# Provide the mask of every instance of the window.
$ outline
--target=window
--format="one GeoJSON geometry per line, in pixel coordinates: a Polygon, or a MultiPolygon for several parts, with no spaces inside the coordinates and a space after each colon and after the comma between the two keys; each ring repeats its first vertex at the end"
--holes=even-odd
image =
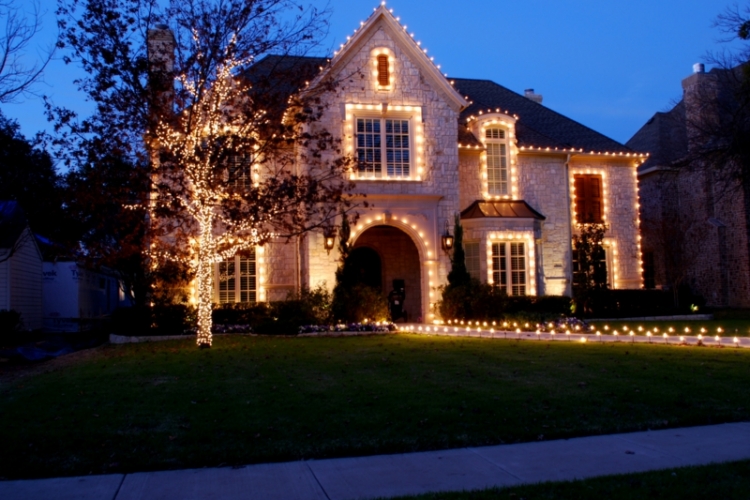
{"type": "Polygon", "coordinates": [[[488,193],[493,196],[503,196],[509,193],[506,131],[501,128],[494,127],[486,129],[485,134],[485,142],[487,159],[488,193]]]}
{"type": "Polygon", "coordinates": [[[390,84],[389,59],[387,55],[377,55],[377,73],[378,85],[382,87],[388,87],[390,84]]]}
{"type": "Polygon", "coordinates": [[[587,223],[603,223],[602,196],[602,176],[591,174],[574,175],[576,222],[580,224],[587,223]]]}
{"type": "Polygon", "coordinates": [[[252,186],[252,174],[251,170],[252,162],[250,156],[246,155],[231,155],[227,161],[228,179],[229,185],[237,189],[246,189],[252,186]]]}
{"type": "Polygon", "coordinates": [[[250,251],[221,262],[216,265],[216,269],[217,277],[216,282],[218,303],[245,303],[257,301],[257,275],[255,251],[250,251]]]}
{"type": "Polygon", "coordinates": [[[472,278],[479,279],[480,275],[480,252],[479,250],[480,246],[479,242],[466,242],[463,244],[465,253],[465,262],[468,273],[472,278]]]}
{"type": "Polygon", "coordinates": [[[410,138],[410,119],[363,118],[356,118],[356,137],[358,166],[360,177],[366,177],[381,178],[385,176],[390,177],[409,177],[411,169],[410,138]]]}
{"type": "Polygon", "coordinates": [[[505,289],[508,295],[517,296],[526,295],[527,291],[526,287],[527,281],[525,242],[500,242],[492,244],[492,270],[493,282],[495,285],[505,289]]]}

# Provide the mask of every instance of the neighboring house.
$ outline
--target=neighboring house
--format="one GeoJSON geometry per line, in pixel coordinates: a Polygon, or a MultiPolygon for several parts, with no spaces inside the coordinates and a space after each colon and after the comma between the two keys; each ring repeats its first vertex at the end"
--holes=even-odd
{"type": "Polygon", "coordinates": [[[727,106],[731,110],[731,96],[723,96],[739,73],[734,70],[714,69],[706,74],[702,64],[695,64],[694,73],[682,81],[683,99],[667,112],[656,113],[626,144],[632,148],[652,153],[649,159],[639,168],[644,264],[644,281],[646,288],[659,288],[677,290],[684,288],[703,297],[709,306],[750,307],[750,193],[747,186],[737,182],[726,165],[718,167],[704,159],[721,147],[720,130],[711,129],[721,122],[718,114],[727,106]]]}
{"type": "Polygon", "coordinates": [[[42,255],[22,209],[16,201],[0,201],[0,310],[14,310],[20,313],[24,329],[34,330],[42,328],[42,255]]]}
{"type": "Polygon", "coordinates": [[[118,306],[125,305],[126,299],[119,281],[116,277],[104,272],[87,269],[74,261],[62,261],[58,262],[43,262],[43,289],[44,293],[43,310],[43,325],[45,331],[60,332],[69,332],[86,330],[96,326],[96,322],[107,318],[118,306]]]}
{"type": "MultiPolygon", "coordinates": [[[[359,209],[359,221],[352,229],[353,258],[362,266],[366,279],[387,294],[394,279],[404,280],[406,292],[405,308],[410,319],[435,320],[434,306],[450,269],[450,258],[441,248],[441,237],[448,226],[452,232],[454,214],[461,213],[468,268],[479,280],[503,287],[509,295],[570,295],[573,274],[572,239],[578,223],[601,222],[609,225],[604,242],[609,285],[614,289],[642,287],[636,169],[645,156],[543,106],[537,94],[519,95],[489,80],[447,78],[390,12],[382,5],[365,21],[331,59],[267,57],[255,70],[293,64],[316,69],[307,92],[329,79],[339,82],[335,91],[323,95],[329,105],[319,125],[342,139],[345,153],[359,159],[355,192],[365,194],[369,207],[359,209]]],[[[291,290],[323,284],[333,288],[338,253],[325,250],[323,233],[315,233],[290,241],[274,242],[216,265],[215,298],[218,303],[283,300],[291,290]]]]}

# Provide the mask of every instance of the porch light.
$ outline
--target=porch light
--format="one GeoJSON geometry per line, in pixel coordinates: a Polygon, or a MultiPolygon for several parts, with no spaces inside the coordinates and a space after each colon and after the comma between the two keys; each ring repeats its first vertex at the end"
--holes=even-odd
{"type": "Polygon", "coordinates": [[[453,250],[454,242],[454,238],[449,232],[448,220],[446,218],[445,224],[445,228],[443,236],[441,238],[442,247],[445,252],[449,252],[453,250]]]}
{"type": "Polygon", "coordinates": [[[335,231],[333,227],[329,227],[324,230],[324,246],[328,254],[330,254],[330,251],[334,248],[335,244],[335,231]]]}

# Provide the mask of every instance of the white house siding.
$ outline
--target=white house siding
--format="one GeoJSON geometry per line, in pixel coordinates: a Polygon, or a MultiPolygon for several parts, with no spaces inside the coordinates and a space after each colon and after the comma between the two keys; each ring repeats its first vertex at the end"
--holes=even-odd
{"type": "Polygon", "coordinates": [[[21,313],[25,329],[32,330],[42,328],[42,259],[31,232],[27,228],[20,237],[21,243],[9,260],[7,261],[10,287],[10,308],[21,313]]]}

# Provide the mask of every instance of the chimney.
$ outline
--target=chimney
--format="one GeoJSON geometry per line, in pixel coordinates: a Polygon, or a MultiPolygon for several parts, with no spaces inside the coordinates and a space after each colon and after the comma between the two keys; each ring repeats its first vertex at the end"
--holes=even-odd
{"type": "Polygon", "coordinates": [[[695,63],[693,66],[693,73],[696,74],[701,74],[705,73],[705,67],[703,63],[695,63]]]}
{"type": "Polygon", "coordinates": [[[525,97],[539,104],[541,104],[543,100],[543,96],[541,94],[537,94],[535,93],[533,88],[529,88],[531,89],[525,89],[524,94],[525,97]]]}
{"type": "Polygon", "coordinates": [[[706,73],[704,63],[695,63],[692,68],[694,72],[682,80],[683,96],[683,101],[685,108],[685,115],[689,149],[700,145],[705,139],[701,137],[701,132],[705,127],[704,122],[711,119],[715,116],[718,94],[718,82],[716,73],[706,73]]]}
{"type": "Polygon", "coordinates": [[[173,33],[166,24],[159,24],[147,32],[147,44],[149,67],[149,85],[154,92],[153,99],[154,110],[163,112],[172,110],[174,95],[174,56],[176,42],[173,33]]]}

